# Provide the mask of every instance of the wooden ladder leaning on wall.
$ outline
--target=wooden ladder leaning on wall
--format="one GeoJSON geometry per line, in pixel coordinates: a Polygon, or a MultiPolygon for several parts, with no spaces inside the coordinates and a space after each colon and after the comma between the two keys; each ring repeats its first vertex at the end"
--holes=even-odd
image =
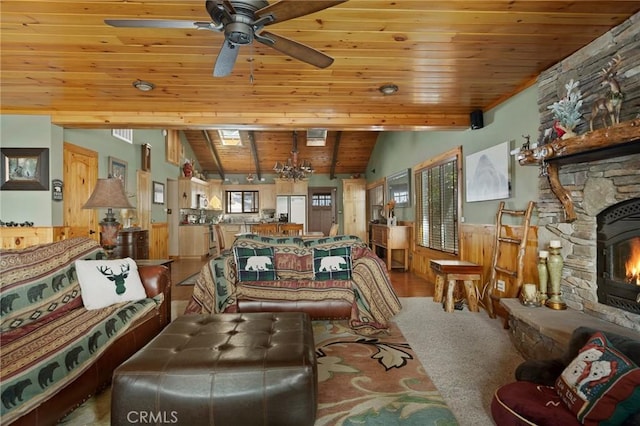
{"type": "Polygon", "coordinates": [[[496,229],[489,287],[489,293],[486,305],[490,317],[495,318],[497,313],[504,318],[504,326],[508,329],[508,313],[499,304],[501,297],[512,298],[517,297],[523,284],[524,266],[524,261],[532,213],[536,202],[529,201],[527,208],[523,210],[513,210],[505,209],[505,204],[503,200],[499,205],[496,222],[496,229]],[[518,238],[505,234],[505,226],[508,226],[503,222],[505,214],[508,217],[523,217],[522,228],[522,235],[518,238]],[[505,256],[510,261],[508,265],[505,263],[503,248],[509,247],[517,247],[516,263],[514,268],[512,256],[505,256]],[[505,290],[499,290],[497,281],[502,278],[505,283],[505,290]]]}

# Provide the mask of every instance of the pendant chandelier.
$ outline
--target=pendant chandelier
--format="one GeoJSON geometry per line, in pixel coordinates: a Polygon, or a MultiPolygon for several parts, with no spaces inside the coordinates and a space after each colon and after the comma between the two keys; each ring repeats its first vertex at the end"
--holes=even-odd
{"type": "Polygon", "coordinates": [[[293,138],[291,156],[285,163],[275,162],[274,170],[281,179],[291,180],[296,181],[305,179],[308,174],[312,174],[314,170],[311,164],[308,160],[303,160],[300,164],[298,159],[297,138],[297,132],[293,131],[293,138]]]}

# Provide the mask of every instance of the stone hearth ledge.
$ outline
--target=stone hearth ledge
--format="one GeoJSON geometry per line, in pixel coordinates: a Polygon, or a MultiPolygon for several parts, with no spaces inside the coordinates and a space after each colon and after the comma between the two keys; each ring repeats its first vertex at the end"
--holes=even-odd
{"type": "Polygon", "coordinates": [[[615,333],[640,340],[640,334],[633,330],[601,319],[585,313],[569,308],[565,310],[554,310],[543,306],[539,307],[531,307],[525,306],[516,298],[503,298],[500,302],[509,313],[509,321],[510,335],[512,342],[525,359],[547,359],[561,356],[567,347],[573,330],[580,326],[585,326],[615,333]]]}

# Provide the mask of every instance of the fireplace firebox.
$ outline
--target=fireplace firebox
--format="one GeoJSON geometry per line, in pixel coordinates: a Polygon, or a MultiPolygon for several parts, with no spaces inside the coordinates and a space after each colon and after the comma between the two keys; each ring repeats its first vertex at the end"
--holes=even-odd
{"type": "Polygon", "coordinates": [[[599,302],[611,306],[625,310],[640,315],[640,198],[636,198],[612,206],[600,213],[597,218],[597,294],[599,302]]]}

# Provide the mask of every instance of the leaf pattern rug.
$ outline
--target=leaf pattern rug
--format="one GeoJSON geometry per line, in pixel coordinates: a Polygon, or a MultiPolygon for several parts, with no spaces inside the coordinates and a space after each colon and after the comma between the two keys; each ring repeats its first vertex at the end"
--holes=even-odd
{"type": "MultiPolygon", "coordinates": [[[[314,321],[314,334],[318,367],[318,408],[315,426],[430,426],[434,425],[443,426],[458,425],[455,418],[397,326],[392,321],[389,333],[377,337],[357,335],[349,328],[346,321],[314,321]]],[[[110,387],[100,394],[90,399],[61,422],[65,425],[81,425],[108,426],[110,422],[110,387]]]]}
{"type": "Polygon", "coordinates": [[[347,322],[331,321],[318,321],[313,323],[318,367],[319,395],[318,411],[315,425],[342,425],[346,426],[365,425],[414,425],[418,426],[437,425],[458,425],[457,421],[395,323],[391,323],[390,333],[379,336],[359,336],[347,327],[347,322]]]}

